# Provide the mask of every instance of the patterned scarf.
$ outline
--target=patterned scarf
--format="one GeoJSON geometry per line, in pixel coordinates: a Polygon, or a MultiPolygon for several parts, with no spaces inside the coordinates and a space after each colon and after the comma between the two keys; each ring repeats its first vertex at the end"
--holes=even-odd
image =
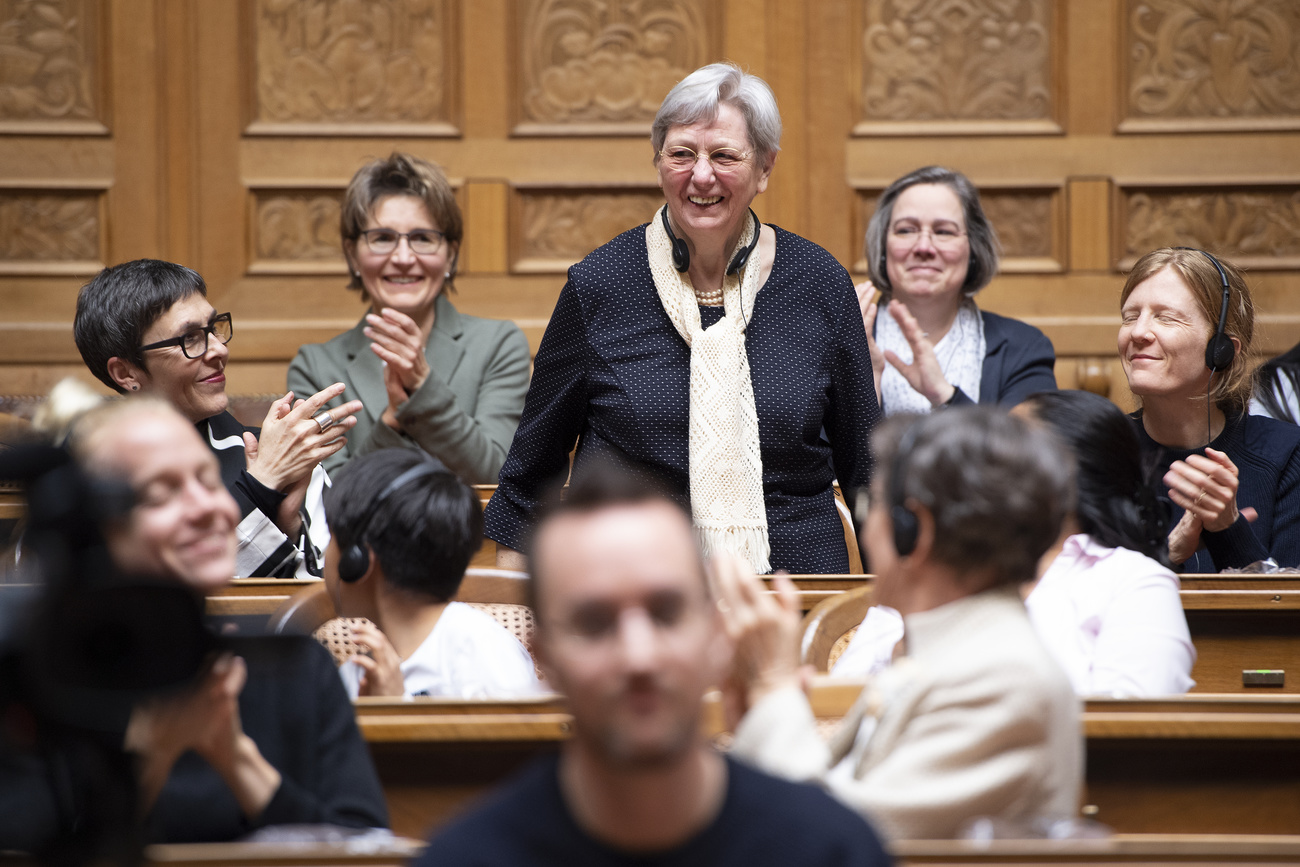
{"type": "MultiPolygon", "coordinates": [[[[935,346],[935,352],[945,377],[950,384],[960,389],[978,404],[983,361],[986,351],[982,317],[972,298],[965,298],[952,327],[935,346]]],[[[926,414],[932,411],[929,401],[911,387],[901,373],[886,362],[881,384],[883,410],[887,416],[901,413],[926,414]]],[[[912,361],[911,348],[886,306],[882,304],[877,318],[875,339],[881,350],[891,350],[907,363],[912,361]]]]}
{"type": "MultiPolygon", "coordinates": [[[[739,278],[724,277],[724,317],[706,330],[702,328],[698,302],[688,276],[672,267],[671,243],[657,214],[646,229],[649,267],[664,310],[690,349],[689,456],[689,480],[693,519],[705,556],[725,550],[747,560],[757,574],[771,572],[757,412],[745,342],[744,325],[751,319],[761,267],[758,255],[751,256],[739,278]]],[[[753,221],[748,220],[737,250],[753,239],[753,221]]]]}

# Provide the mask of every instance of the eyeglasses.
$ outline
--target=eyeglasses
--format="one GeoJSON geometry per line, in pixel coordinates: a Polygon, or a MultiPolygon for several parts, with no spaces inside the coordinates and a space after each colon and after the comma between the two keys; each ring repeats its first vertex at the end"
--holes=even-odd
{"type": "Polygon", "coordinates": [[[923,228],[912,224],[901,224],[893,227],[890,232],[891,237],[901,243],[910,246],[915,246],[924,234],[928,234],[931,242],[936,248],[948,250],[960,245],[966,233],[950,226],[943,226],[923,228]]]}
{"type": "Polygon", "coordinates": [[[207,326],[193,329],[180,336],[159,341],[140,347],[140,352],[174,346],[179,346],[186,358],[195,359],[202,357],[208,350],[208,338],[210,334],[223,344],[228,344],[233,336],[233,326],[231,313],[224,313],[214,317],[211,323],[207,326]]]}
{"type": "Polygon", "coordinates": [[[753,154],[729,148],[723,148],[703,154],[684,146],[673,146],[660,151],[659,156],[670,171],[679,172],[692,171],[702,155],[715,173],[729,173],[739,170],[753,154]]]}
{"type": "Polygon", "coordinates": [[[431,255],[440,252],[446,240],[444,233],[430,229],[420,229],[405,233],[385,228],[377,228],[360,232],[370,252],[379,255],[387,255],[394,252],[402,238],[406,238],[411,251],[418,255],[431,255]]]}

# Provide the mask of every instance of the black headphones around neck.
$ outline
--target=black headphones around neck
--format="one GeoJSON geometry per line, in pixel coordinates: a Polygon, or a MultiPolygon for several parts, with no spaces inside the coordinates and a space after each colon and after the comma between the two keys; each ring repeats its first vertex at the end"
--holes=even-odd
{"type": "Polygon", "coordinates": [[[1217,259],[1207,251],[1197,248],[1183,246],[1173,248],[1201,253],[1213,264],[1221,279],[1222,296],[1220,312],[1216,331],[1207,344],[1205,354],[1205,362],[1208,369],[1215,372],[1228,368],[1235,358],[1236,348],[1226,333],[1226,324],[1230,295],[1229,281],[1225,270],[1217,259]]]}
{"type": "Polygon", "coordinates": [[[915,549],[919,534],[919,518],[905,503],[906,497],[904,486],[904,469],[919,435],[920,419],[911,424],[900,438],[890,471],[888,491],[894,545],[898,555],[902,557],[910,555],[915,549]]]}
{"type": "MultiPolygon", "coordinates": [[[[671,252],[674,268],[679,272],[687,272],[690,264],[690,252],[686,241],[675,236],[669,222],[667,206],[661,210],[661,220],[671,243],[671,252]]],[[[759,243],[761,232],[761,223],[753,210],[748,209],[754,223],[754,234],[749,244],[737,251],[726,270],[726,275],[737,274],[746,264],[748,259],[759,243]]]]}
{"type": "Polygon", "coordinates": [[[353,543],[349,545],[342,551],[338,567],[338,573],[340,580],[346,583],[353,583],[360,580],[370,568],[370,550],[364,543],[364,537],[375,514],[386,500],[399,489],[410,482],[440,472],[446,471],[442,465],[432,461],[424,461],[419,464],[401,473],[382,489],[380,493],[370,505],[363,519],[362,526],[356,531],[353,543]]]}

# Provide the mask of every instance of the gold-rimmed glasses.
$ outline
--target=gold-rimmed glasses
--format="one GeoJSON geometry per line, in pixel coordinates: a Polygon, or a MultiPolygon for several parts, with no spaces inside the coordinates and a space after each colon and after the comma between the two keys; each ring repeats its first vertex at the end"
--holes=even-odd
{"type": "Polygon", "coordinates": [[[692,171],[702,155],[715,173],[725,174],[736,171],[745,165],[753,154],[732,148],[721,148],[702,154],[688,147],[677,145],[662,149],[658,156],[669,171],[680,172],[692,171]]]}

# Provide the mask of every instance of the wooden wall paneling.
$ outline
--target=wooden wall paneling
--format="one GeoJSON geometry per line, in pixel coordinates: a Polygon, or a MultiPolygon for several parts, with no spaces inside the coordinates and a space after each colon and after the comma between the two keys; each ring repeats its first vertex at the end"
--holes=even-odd
{"type": "Polygon", "coordinates": [[[0,31],[5,34],[0,75],[0,134],[105,135],[108,131],[104,112],[106,75],[101,59],[105,48],[101,3],[96,0],[45,0],[39,3],[6,1],[0,9],[0,31]]]}
{"type": "Polygon", "coordinates": [[[1125,27],[1121,54],[1123,118],[1119,132],[1295,130],[1300,128],[1300,6],[1292,0],[1257,0],[1248,4],[1220,0],[1125,0],[1125,27]]]}
{"type": "Polygon", "coordinates": [[[0,188],[0,275],[21,274],[53,276],[89,276],[101,270],[105,256],[105,198],[103,190],[62,189],[56,188],[0,188]]]}
{"type": "MultiPolygon", "coordinates": [[[[106,75],[110,91],[105,101],[105,115],[110,117],[112,162],[103,175],[107,190],[106,265],[142,258],[166,258],[171,256],[169,238],[173,208],[168,198],[170,186],[165,170],[168,151],[166,106],[167,98],[163,89],[170,82],[162,62],[165,43],[162,5],[152,0],[117,0],[107,3],[106,41],[112,36],[106,75]]],[[[184,210],[175,215],[180,222],[190,219],[184,210]]]]}
{"type": "Polygon", "coordinates": [[[622,189],[578,187],[562,188],[518,185],[512,190],[510,216],[510,271],[516,274],[550,273],[562,276],[572,264],[624,231],[649,221],[665,201],[659,187],[631,186],[622,189]]]}
{"type": "Polygon", "coordinates": [[[853,7],[858,0],[825,0],[808,5],[806,111],[803,121],[807,128],[805,151],[808,168],[803,193],[808,205],[805,220],[808,237],[821,245],[847,267],[860,258],[862,242],[853,217],[856,201],[855,191],[846,183],[845,144],[852,132],[855,80],[850,59],[854,50],[853,7]]]}
{"type": "Polygon", "coordinates": [[[338,275],[344,283],[347,278],[347,265],[340,248],[339,223],[343,189],[262,188],[250,187],[248,191],[248,211],[245,219],[248,231],[247,248],[249,252],[247,270],[249,275],[282,273],[338,275]]]}
{"type": "Polygon", "coordinates": [[[364,4],[337,2],[270,2],[266,0],[244,0],[242,8],[252,40],[251,62],[246,62],[247,134],[353,136],[394,135],[451,136],[459,133],[458,69],[459,65],[458,2],[454,0],[371,0],[364,4]]]}
{"type": "MultiPolygon", "coordinates": [[[[513,22],[519,0],[465,0],[461,13],[464,23],[461,48],[462,70],[459,85],[463,92],[463,136],[468,140],[480,141],[485,139],[506,140],[512,125],[511,111],[507,108],[513,99],[515,54],[512,49],[515,41],[513,22]]],[[[492,176],[500,180],[503,174],[499,171],[492,176]]]]}
{"type": "Polygon", "coordinates": [[[1063,82],[1065,130],[1071,138],[1078,139],[1112,136],[1120,113],[1117,107],[1119,46],[1122,40],[1123,15],[1119,7],[1126,0],[1090,0],[1086,3],[1064,3],[1062,18],[1065,26],[1061,54],[1065,72],[1063,82]]]}
{"type": "Polygon", "coordinates": [[[808,111],[807,74],[807,47],[809,4],[789,3],[772,0],[765,5],[768,18],[767,79],[777,99],[783,122],[782,148],[765,193],[755,200],[754,209],[767,221],[804,236],[808,236],[809,180],[811,172],[808,151],[808,140],[811,134],[808,111]]]}
{"type": "Polygon", "coordinates": [[[719,57],[718,2],[702,0],[514,0],[512,19],[515,94],[512,105],[515,135],[646,135],[665,94],[686,74],[719,57]]]}
{"type": "Polygon", "coordinates": [[[1067,189],[1069,242],[1069,266],[1071,270],[1107,271],[1116,258],[1112,252],[1112,242],[1116,227],[1111,181],[1106,178],[1080,178],[1071,178],[1067,189]]]}
{"type": "Polygon", "coordinates": [[[498,181],[477,181],[466,184],[464,219],[466,236],[460,254],[460,271],[467,273],[502,274],[509,268],[509,208],[510,190],[506,183],[498,181]]]}
{"type": "Polygon", "coordinates": [[[1228,257],[1236,264],[1254,269],[1300,269],[1300,180],[1294,179],[1259,185],[1211,185],[1202,180],[1165,181],[1149,186],[1127,183],[1121,186],[1124,246],[1119,268],[1127,270],[1140,255],[1159,247],[1175,245],[1197,246],[1228,257]]]}
{"type": "Polygon", "coordinates": [[[1064,4],[1057,0],[923,0],[906,4],[891,0],[861,0],[859,78],[856,135],[1000,135],[1061,133],[1063,72],[1064,4]]]}

